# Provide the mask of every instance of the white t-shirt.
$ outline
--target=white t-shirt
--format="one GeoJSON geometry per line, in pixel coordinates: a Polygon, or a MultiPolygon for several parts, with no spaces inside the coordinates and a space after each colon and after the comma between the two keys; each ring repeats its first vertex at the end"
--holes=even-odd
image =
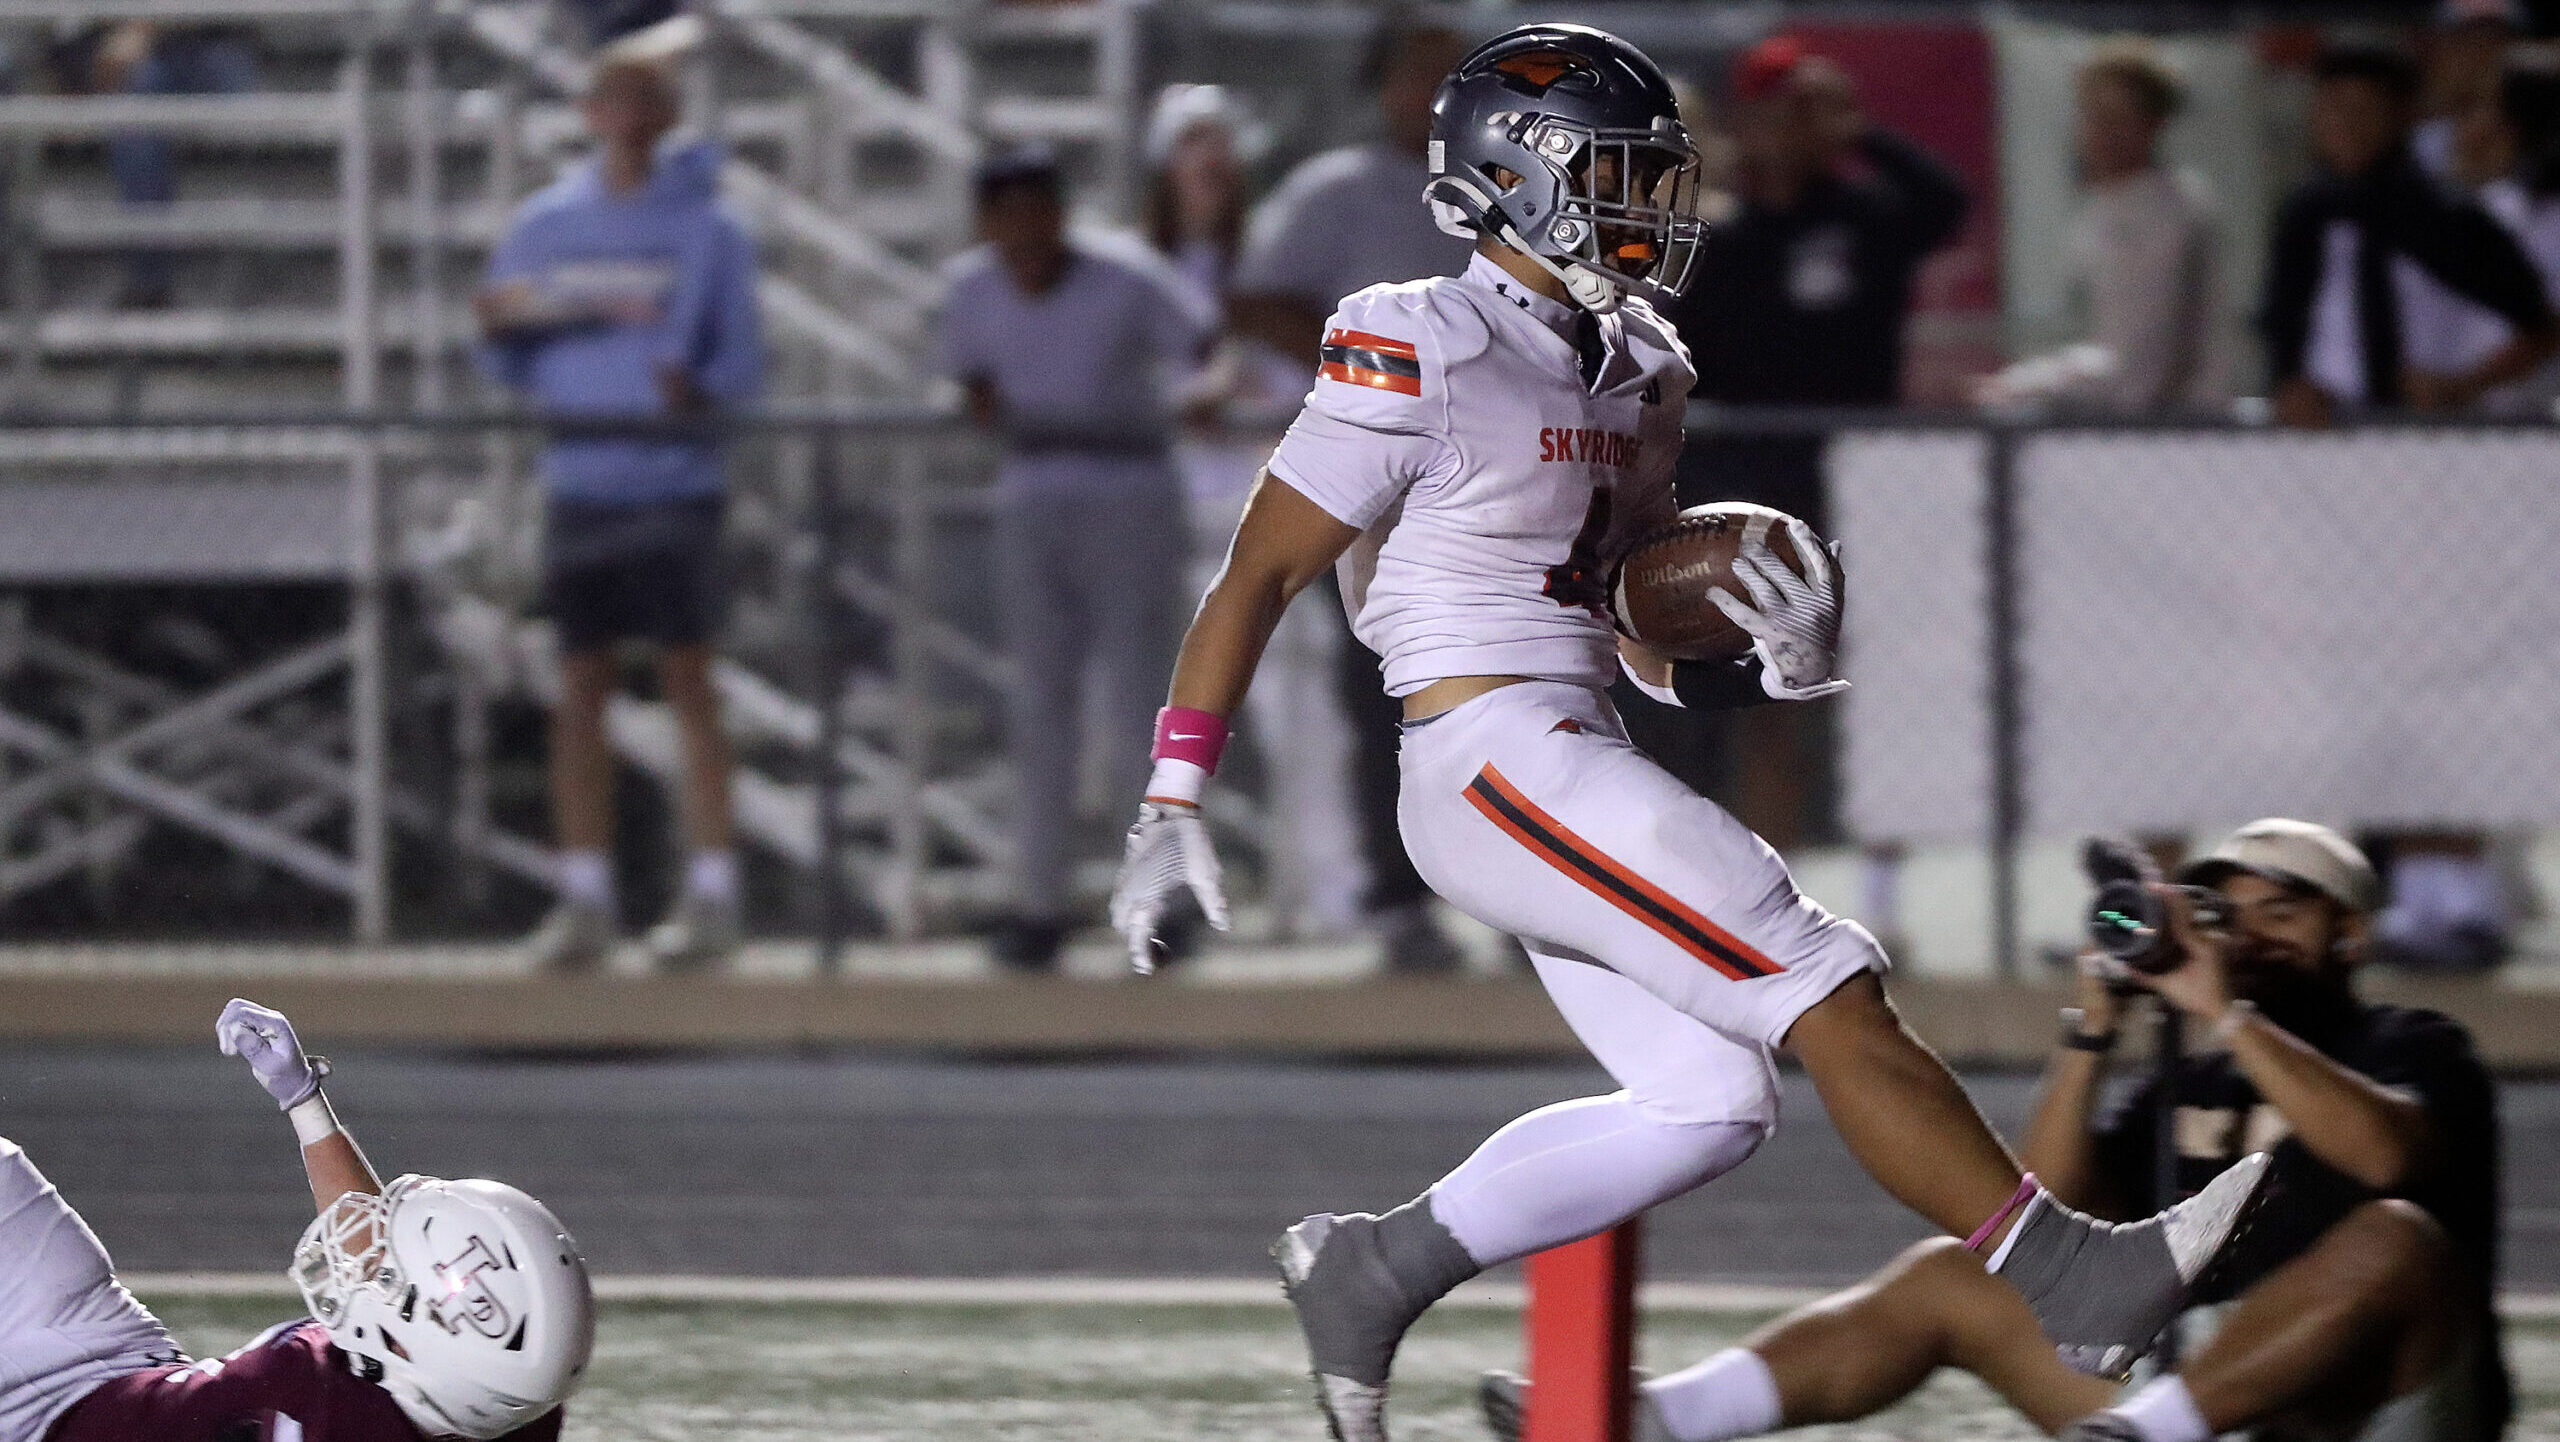
{"type": "Polygon", "coordinates": [[[1674,473],[1693,368],[1671,325],[1639,300],[1598,321],[1607,356],[1594,388],[1584,389],[1571,333],[1577,312],[1528,290],[1480,256],[1463,276],[1373,287],[1346,299],[1328,323],[1322,369],[1301,413],[1270,462],[1271,474],[1362,534],[1340,564],[1341,589],[1355,636],[1382,657],[1386,690],[1399,697],[1450,675],[1513,675],[1600,687],[1616,676],[1615,636],[1604,604],[1605,564],[1629,539],[1674,515],[1674,473]]]}
{"type": "MultiPolygon", "coordinates": [[[[2422,272],[2401,279],[2406,360],[2413,366],[2443,374],[2461,373],[2480,364],[2511,340],[2515,328],[2505,318],[2456,293],[2422,272]]],[[[2536,196],[2512,178],[2499,178],[2480,189],[2478,202],[2516,238],[2552,294],[2560,297],[2560,199],[2536,196]]],[[[2553,361],[2533,375],[2487,393],[2480,400],[2479,411],[2494,415],[2544,414],[2560,391],[2560,361],[2553,361]]]]}

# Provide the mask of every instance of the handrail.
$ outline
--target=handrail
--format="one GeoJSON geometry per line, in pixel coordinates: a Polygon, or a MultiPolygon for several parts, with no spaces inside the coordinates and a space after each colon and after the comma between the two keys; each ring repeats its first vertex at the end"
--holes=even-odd
{"type": "Polygon", "coordinates": [[[859,115],[876,121],[921,147],[957,164],[974,164],[980,153],[979,141],[951,117],[893,84],[796,23],[772,15],[756,0],[710,0],[711,13],[737,36],[771,60],[796,70],[859,115]]]}
{"type": "Polygon", "coordinates": [[[867,274],[881,281],[891,294],[885,297],[897,310],[902,324],[920,324],[922,307],[918,298],[937,293],[940,283],[932,271],[904,258],[869,234],[832,218],[815,202],[789,189],[753,165],[735,162],[723,170],[724,189],[750,213],[765,220],[849,270],[867,274]]]}
{"type": "Polygon", "coordinates": [[[345,122],[341,92],[335,91],[269,92],[235,95],[0,96],[0,133],[103,136],[125,131],[144,130],[206,136],[238,136],[272,141],[287,140],[334,145],[341,139],[345,122]]]}

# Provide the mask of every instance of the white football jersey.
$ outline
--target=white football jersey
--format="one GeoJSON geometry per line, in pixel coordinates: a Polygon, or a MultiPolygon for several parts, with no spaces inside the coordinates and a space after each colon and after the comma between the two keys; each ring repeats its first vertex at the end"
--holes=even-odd
{"type": "Polygon", "coordinates": [[[1355,636],[1382,657],[1386,690],[1400,697],[1451,675],[1512,675],[1602,687],[1617,675],[1614,635],[1605,600],[1605,562],[1636,534],[1670,519],[1683,413],[1695,372],[1672,326],[1639,300],[1598,321],[1607,353],[1595,385],[1586,390],[1570,333],[1578,312],[1532,292],[1480,255],[1463,276],[1372,287],[1345,299],[1328,324],[1319,379],[1269,465],[1272,474],[1363,535],[1341,561],[1340,584],[1355,636]]]}

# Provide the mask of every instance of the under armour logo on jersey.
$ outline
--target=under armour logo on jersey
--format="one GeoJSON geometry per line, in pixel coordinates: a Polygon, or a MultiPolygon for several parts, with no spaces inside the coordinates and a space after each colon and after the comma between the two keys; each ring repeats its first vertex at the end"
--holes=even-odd
{"type": "Polygon", "coordinates": [[[1525,311],[1530,310],[1530,302],[1524,295],[1516,294],[1508,282],[1497,282],[1494,288],[1498,294],[1511,301],[1519,308],[1525,311]]]}
{"type": "Polygon", "coordinates": [[[1339,328],[1328,331],[1320,351],[1319,378],[1417,396],[1421,394],[1421,368],[1416,348],[1410,343],[1363,332],[1339,328]]]}

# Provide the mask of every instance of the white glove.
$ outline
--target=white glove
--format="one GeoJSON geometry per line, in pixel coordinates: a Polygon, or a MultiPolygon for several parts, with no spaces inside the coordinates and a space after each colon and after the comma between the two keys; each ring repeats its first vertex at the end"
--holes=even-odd
{"type": "Polygon", "coordinates": [[[1143,803],[1127,837],[1123,862],[1110,903],[1110,922],[1128,943],[1133,969],[1142,976],[1155,970],[1154,940],[1167,901],[1178,886],[1187,884],[1210,925],[1221,932],[1231,929],[1220,864],[1196,806],[1151,801],[1143,803]]]}
{"type": "Polygon", "coordinates": [[[1789,517],[1786,525],[1795,549],[1807,569],[1801,578],[1758,538],[1746,539],[1731,569],[1752,597],[1748,603],[1720,587],[1710,590],[1709,599],[1734,624],[1752,637],[1762,664],[1762,687],[1775,700],[1810,700],[1847,689],[1850,683],[1835,677],[1841,620],[1833,553],[1804,522],[1789,517]]]}
{"type": "Polygon", "coordinates": [[[288,1111],[317,1093],[330,1068],[326,1058],[306,1056],[288,1019],[279,1012],[236,997],[228,1003],[217,1021],[217,1040],[222,1053],[246,1060],[259,1083],[276,1099],[280,1110],[288,1111]]]}

